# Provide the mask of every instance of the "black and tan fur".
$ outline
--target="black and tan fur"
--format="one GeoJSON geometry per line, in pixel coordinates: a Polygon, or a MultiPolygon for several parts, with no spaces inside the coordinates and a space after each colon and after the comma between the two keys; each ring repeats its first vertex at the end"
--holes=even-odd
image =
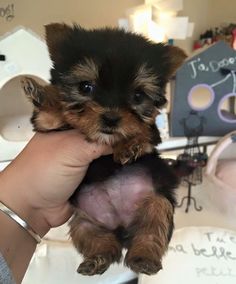
{"type": "Polygon", "coordinates": [[[26,94],[35,106],[32,121],[35,130],[43,132],[75,128],[85,135],[87,140],[111,145],[113,149],[113,155],[100,158],[91,164],[83,181],[70,200],[75,208],[75,214],[70,224],[72,241],[77,249],[86,258],[77,271],[86,275],[101,274],[108,268],[111,263],[120,261],[122,248],[126,247],[128,251],[125,258],[125,264],[137,273],[155,274],[161,267],[161,259],[167,249],[173,230],[173,217],[175,201],[174,189],[177,185],[177,179],[171,168],[159,156],[153,148],[162,141],[154,120],[161,107],[166,103],[165,94],[166,84],[185,58],[185,54],[178,48],[160,43],[156,44],[147,40],[142,36],[120,30],[107,28],[95,30],[86,30],[77,26],[70,27],[64,24],[51,24],[46,27],[46,39],[53,65],[51,72],[51,84],[42,86],[30,78],[25,78],[22,82],[26,94]],[[129,205],[134,208],[130,212],[132,220],[121,222],[116,228],[111,229],[101,222],[78,207],[78,199],[85,187],[97,185],[101,187],[121,176],[131,174],[135,181],[136,173],[142,171],[150,182],[151,191],[129,205]]]}

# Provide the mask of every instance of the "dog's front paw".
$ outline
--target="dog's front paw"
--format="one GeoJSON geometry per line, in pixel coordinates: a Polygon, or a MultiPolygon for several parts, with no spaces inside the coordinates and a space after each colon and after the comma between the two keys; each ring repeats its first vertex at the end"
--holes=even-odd
{"type": "Polygon", "coordinates": [[[116,145],[118,146],[114,148],[114,160],[117,162],[122,164],[123,165],[127,163],[129,163],[136,160],[136,159],[142,155],[143,151],[143,145],[141,144],[126,143],[128,144],[116,145]]]}
{"type": "Polygon", "coordinates": [[[101,256],[96,256],[89,258],[85,258],[84,262],[82,262],[79,266],[77,270],[78,273],[85,275],[89,275],[89,276],[97,274],[103,274],[108,268],[110,264],[110,263],[105,257],[101,256]]]}

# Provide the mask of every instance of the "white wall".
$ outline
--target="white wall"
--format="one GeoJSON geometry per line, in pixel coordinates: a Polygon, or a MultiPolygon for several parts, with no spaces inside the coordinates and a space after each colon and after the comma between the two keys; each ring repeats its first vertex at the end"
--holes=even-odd
{"type": "Polygon", "coordinates": [[[0,1],[0,8],[5,8],[9,4],[14,4],[14,18],[10,21],[6,21],[5,17],[0,17],[0,36],[10,30],[19,25],[22,25],[33,30],[40,35],[44,35],[44,25],[49,23],[56,22],[77,23],[86,28],[91,28],[105,26],[116,26],[119,18],[125,16],[125,11],[130,8],[143,3],[143,0],[49,0],[51,1],[45,0],[36,1],[28,0],[11,0],[7,1],[0,1]]]}
{"type": "Polygon", "coordinates": [[[234,0],[229,0],[223,1],[225,0],[208,0],[209,4],[209,8],[208,12],[207,21],[208,27],[213,27],[218,26],[225,23],[236,23],[236,1],[234,0]]]}
{"type": "MultiPolygon", "coordinates": [[[[23,0],[11,0],[10,2],[6,1],[0,1],[0,8],[7,7],[8,4],[14,4],[14,18],[10,21],[6,21],[6,18],[0,16],[0,36],[6,32],[20,25],[26,26],[42,36],[44,34],[44,30],[43,26],[48,23],[55,22],[62,22],[70,23],[75,22],[80,24],[85,27],[91,28],[105,26],[116,26],[119,18],[126,16],[126,10],[132,7],[143,4],[145,0],[101,0],[97,1],[91,0],[61,0],[63,1],[53,0],[50,1],[46,0],[37,1],[23,0]]],[[[213,27],[225,22],[236,22],[236,0],[184,0],[184,9],[178,14],[185,16],[189,16],[190,21],[195,23],[195,28],[193,38],[182,41],[176,41],[176,44],[183,48],[189,53],[191,53],[193,40],[198,38],[200,34],[210,27],[213,27]]]]}
{"type": "Polygon", "coordinates": [[[189,55],[192,51],[193,40],[199,38],[200,34],[205,32],[207,29],[216,27],[226,23],[226,24],[231,23],[236,23],[236,1],[234,0],[184,0],[184,9],[178,15],[188,16],[190,21],[195,23],[195,27],[193,37],[189,39],[182,41],[176,41],[176,44],[185,49],[189,55]]]}
{"type": "Polygon", "coordinates": [[[188,54],[191,54],[192,50],[193,43],[193,39],[197,39],[202,32],[207,28],[208,23],[207,23],[209,7],[209,1],[207,0],[183,0],[183,9],[179,14],[179,16],[187,16],[189,17],[189,21],[194,23],[195,25],[194,30],[193,37],[186,40],[176,40],[176,44],[184,49],[185,49],[188,54]]]}

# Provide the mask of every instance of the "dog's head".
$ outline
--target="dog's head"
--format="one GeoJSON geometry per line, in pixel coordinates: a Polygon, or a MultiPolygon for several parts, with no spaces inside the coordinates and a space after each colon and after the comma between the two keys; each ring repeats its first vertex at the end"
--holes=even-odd
{"type": "Polygon", "coordinates": [[[53,66],[51,73],[51,83],[57,87],[61,95],[63,114],[67,124],[79,129],[91,140],[113,143],[122,138],[133,136],[139,133],[147,134],[147,130],[155,124],[155,118],[158,113],[158,109],[166,103],[165,94],[165,85],[186,57],[183,51],[176,47],[153,43],[139,35],[121,30],[108,28],[92,30],[86,30],[78,26],[71,27],[64,24],[51,24],[46,26],[46,39],[53,66]]]}

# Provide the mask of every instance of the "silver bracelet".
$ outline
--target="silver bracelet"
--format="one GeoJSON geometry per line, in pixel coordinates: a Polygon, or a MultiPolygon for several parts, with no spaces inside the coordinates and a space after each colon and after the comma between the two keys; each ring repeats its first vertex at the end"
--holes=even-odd
{"type": "Polygon", "coordinates": [[[41,242],[41,238],[29,225],[14,212],[3,203],[0,200],[0,211],[1,211],[16,222],[18,224],[33,237],[36,242],[39,243],[41,242]]]}

